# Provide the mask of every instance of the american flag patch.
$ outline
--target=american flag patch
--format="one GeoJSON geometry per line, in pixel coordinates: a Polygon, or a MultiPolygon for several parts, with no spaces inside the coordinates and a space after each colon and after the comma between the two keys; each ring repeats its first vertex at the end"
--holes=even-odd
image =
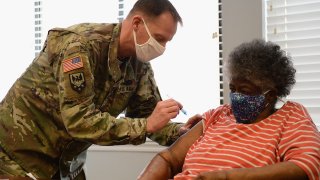
{"type": "Polygon", "coordinates": [[[63,72],[69,72],[69,71],[83,67],[83,63],[81,57],[79,56],[77,56],[75,57],[63,60],[62,64],[63,66],[63,72]]]}

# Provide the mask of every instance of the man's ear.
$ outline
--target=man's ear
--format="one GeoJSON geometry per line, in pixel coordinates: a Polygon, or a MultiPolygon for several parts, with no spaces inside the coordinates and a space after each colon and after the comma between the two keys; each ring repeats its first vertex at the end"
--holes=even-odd
{"type": "Polygon", "coordinates": [[[140,15],[136,15],[132,17],[132,24],[133,30],[137,31],[138,27],[142,22],[142,17],[140,15]]]}

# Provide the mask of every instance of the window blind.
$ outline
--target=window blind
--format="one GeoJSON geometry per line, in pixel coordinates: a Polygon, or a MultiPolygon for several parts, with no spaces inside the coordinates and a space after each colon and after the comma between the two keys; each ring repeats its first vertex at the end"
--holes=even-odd
{"type": "Polygon", "coordinates": [[[266,39],[274,42],[278,44],[292,57],[294,65],[297,71],[296,76],[296,83],[287,99],[301,103],[307,108],[309,113],[319,129],[320,129],[320,0],[266,0],[266,39]]]}
{"type": "Polygon", "coordinates": [[[219,0],[218,3],[218,18],[219,24],[218,22],[219,28],[219,47],[219,77],[220,95],[220,105],[223,105],[224,103],[224,93],[223,95],[224,90],[223,85],[224,81],[223,76],[223,48],[222,31],[222,0],[219,0]]]}

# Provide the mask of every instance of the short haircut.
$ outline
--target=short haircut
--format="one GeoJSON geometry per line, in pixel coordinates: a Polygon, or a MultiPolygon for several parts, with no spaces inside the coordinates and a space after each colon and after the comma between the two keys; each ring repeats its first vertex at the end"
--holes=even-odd
{"type": "Polygon", "coordinates": [[[280,46],[272,42],[267,42],[261,39],[255,39],[252,41],[243,43],[237,47],[230,53],[228,61],[226,65],[227,71],[232,77],[241,78],[254,82],[259,82],[257,85],[263,89],[274,88],[278,91],[276,96],[283,97],[289,95],[292,87],[295,83],[295,75],[296,71],[293,65],[291,57],[287,55],[285,51],[280,48],[280,46]]]}
{"type": "Polygon", "coordinates": [[[137,12],[141,12],[150,17],[156,17],[167,11],[170,12],[175,22],[179,22],[182,26],[182,19],[179,14],[175,8],[171,3],[169,0],[137,0],[132,9],[130,11],[128,16],[133,15],[137,12]]]}

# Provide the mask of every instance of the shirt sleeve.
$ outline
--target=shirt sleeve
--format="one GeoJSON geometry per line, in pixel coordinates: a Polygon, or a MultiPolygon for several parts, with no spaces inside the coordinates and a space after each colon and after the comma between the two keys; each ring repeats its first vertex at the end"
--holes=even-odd
{"type": "Polygon", "coordinates": [[[95,97],[94,86],[94,82],[95,80],[92,72],[94,72],[95,64],[90,51],[90,45],[79,35],[71,33],[63,33],[63,35],[54,37],[52,41],[48,42],[48,45],[51,52],[57,52],[50,55],[57,60],[52,63],[55,77],[59,87],[59,95],[61,118],[67,131],[73,138],[87,141],[92,143],[102,145],[129,144],[140,144],[145,142],[146,136],[146,122],[144,118],[116,118],[112,116],[107,112],[101,112],[94,102],[93,98],[95,97]],[[59,48],[59,41],[64,43],[59,48]]]}
{"type": "Polygon", "coordinates": [[[290,119],[284,127],[284,131],[283,136],[279,144],[279,150],[281,161],[289,161],[294,163],[298,166],[305,171],[309,178],[313,180],[318,180],[320,177],[320,137],[319,132],[316,127],[309,115],[303,113],[307,110],[303,107],[299,107],[289,115],[288,115],[290,119]]]}
{"type": "Polygon", "coordinates": [[[219,119],[218,116],[225,111],[226,107],[226,105],[221,105],[223,106],[220,106],[215,109],[210,109],[203,114],[203,115],[205,119],[203,121],[203,132],[204,132],[211,126],[215,124],[218,120],[219,119]]]}
{"type": "MultiPolygon", "coordinates": [[[[146,118],[151,115],[158,102],[162,100],[160,94],[158,87],[154,78],[154,74],[150,63],[144,63],[144,68],[142,69],[142,73],[135,95],[130,99],[128,107],[126,111],[126,117],[133,117],[146,118]]],[[[157,132],[152,134],[148,134],[148,137],[154,141],[155,141],[161,145],[167,146],[172,144],[179,136],[179,130],[182,125],[181,123],[177,123],[169,122],[163,129],[157,132]]]]}

